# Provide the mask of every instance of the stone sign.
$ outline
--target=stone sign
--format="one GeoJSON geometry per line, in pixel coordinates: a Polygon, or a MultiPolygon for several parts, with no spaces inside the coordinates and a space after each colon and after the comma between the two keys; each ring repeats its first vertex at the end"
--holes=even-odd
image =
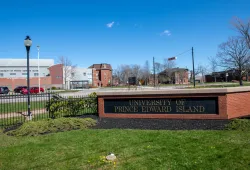
{"type": "Polygon", "coordinates": [[[104,113],[109,114],[218,114],[218,98],[216,97],[198,97],[196,98],[155,98],[151,99],[143,98],[121,99],[104,99],[104,113]]]}

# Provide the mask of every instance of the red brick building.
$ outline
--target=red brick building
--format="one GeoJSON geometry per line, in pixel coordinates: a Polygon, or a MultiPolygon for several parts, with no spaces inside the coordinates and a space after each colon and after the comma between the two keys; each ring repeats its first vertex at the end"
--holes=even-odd
{"type": "Polygon", "coordinates": [[[186,84],[190,83],[188,81],[188,69],[182,68],[172,68],[170,69],[166,69],[158,74],[158,77],[159,83],[166,84],[186,84]]]}
{"type": "MultiPolygon", "coordinates": [[[[104,64],[94,64],[88,68],[92,68],[92,85],[95,87],[99,87],[103,86],[104,87],[111,85],[112,79],[112,68],[110,64],[104,64]]],[[[40,77],[40,86],[44,88],[45,89],[53,87],[62,88],[64,88],[63,69],[63,64],[57,64],[48,68],[49,72],[49,74],[45,77],[40,77]]],[[[26,86],[27,84],[27,79],[25,78],[0,78],[0,86],[6,86],[11,90],[18,86],[26,86]]],[[[31,77],[30,80],[30,86],[38,86],[38,77],[31,77]]]]}
{"type": "Polygon", "coordinates": [[[63,85],[63,64],[58,64],[54,65],[48,68],[48,69],[50,73],[51,80],[51,84],[53,84],[53,86],[57,87],[61,87],[62,89],[63,85]]]}
{"type": "MultiPolygon", "coordinates": [[[[62,88],[63,86],[63,66],[62,64],[58,64],[50,67],[48,69],[50,73],[48,76],[44,77],[40,77],[40,86],[45,89],[50,88],[54,86],[55,87],[62,88]]],[[[27,78],[22,78],[18,77],[20,78],[0,78],[0,86],[6,86],[11,90],[12,90],[18,86],[27,86],[27,78]]],[[[38,77],[30,77],[30,86],[39,86],[39,82],[38,77]]]]}
{"type": "Polygon", "coordinates": [[[112,68],[110,64],[103,63],[101,64],[94,64],[88,68],[92,68],[93,69],[92,74],[92,83],[94,87],[100,86],[105,87],[111,85],[112,79],[112,68]]]}

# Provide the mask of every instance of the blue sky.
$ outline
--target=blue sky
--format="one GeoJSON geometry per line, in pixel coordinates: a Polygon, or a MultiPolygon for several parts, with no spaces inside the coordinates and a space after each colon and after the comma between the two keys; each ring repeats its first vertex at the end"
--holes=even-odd
{"type": "MultiPolygon", "coordinates": [[[[250,0],[215,0],[213,1],[201,0],[186,1],[182,0],[153,0],[155,1],[128,0],[49,0],[38,1],[34,0],[10,0],[8,1],[1,1],[0,10],[0,30],[1,34],[0,47],[0,58],[26,58],[26,53],[23,42],[26,35],[30,35],[33,41],[33,45],[31,48],[31,58],[36,58],[37,54],[36,45],[40,45],[40,54],[41,58],[52,58],[56,60],[59,56],[66,56],[70,58],[73,63],[81,67],[87,67],[95,63],[110,63],[114,69],[119,65],[124,64],[136,64],[143,65],[147,59],[151,62],[154,55],[156,62],[162,62],[164,58],[172,57],[194,47],[195,60],[195,64],[209,65],[207,57],[212,56],[216,56],[218,45],[226,40],[230,36],[238,35],[229,22],[236,16],[245,20],[250,18],[250,0]]],[[[176,57],[177,66],[192,69],[191,52],[176,57]]]]}

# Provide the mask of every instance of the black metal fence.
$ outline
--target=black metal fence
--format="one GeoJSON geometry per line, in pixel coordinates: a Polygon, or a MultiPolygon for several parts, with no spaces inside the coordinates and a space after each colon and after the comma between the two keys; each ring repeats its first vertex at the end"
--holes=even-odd
{"type": "Polygon", "coordinates": [[[31,120],[34,121],[51,118],[55,118],[71,116],[80,116],[86,114],[97,114],[97,100],[96,96],[62,96],[56,93],[44,93],[40,94],[34,94],[30,95],[31,105],[30,103],[31,113],[31,117],[28,116],[27,95],[16,94],[14,95],[0,95],[0,128],[3,127],[21,124],[27,120],[31,120]]]}

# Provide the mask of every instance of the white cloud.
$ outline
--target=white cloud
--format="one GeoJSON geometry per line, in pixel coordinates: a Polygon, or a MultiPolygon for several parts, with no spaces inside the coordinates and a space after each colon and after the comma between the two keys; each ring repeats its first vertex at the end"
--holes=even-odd
{"type": "Polygon", "coordinates": [[[162,32],[161,35],[163,35],[170,36],[171,34],[172,33],[168,30],[166,30],[162,32]]]}
{"type": "Polygon", "coordinates": [[[105,25],[109,28],[112,28],[115,22],[114,21],[112,22],[105,25]]]}

